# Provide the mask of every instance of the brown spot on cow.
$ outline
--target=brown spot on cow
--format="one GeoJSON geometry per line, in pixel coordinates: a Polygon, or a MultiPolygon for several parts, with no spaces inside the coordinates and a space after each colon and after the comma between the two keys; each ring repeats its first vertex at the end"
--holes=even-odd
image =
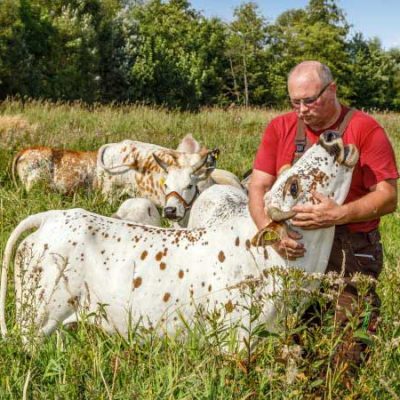
{"type": "Polygon", "coordinates": [[[165,264],[167,263],[161,262],[160,264],[160,268],[161,270],[165,270],[167,265],[165,264]]]}
{"type": "Polygon", "coordinates": [[[233,312],[234,308],[234,306],[231,300],[229,300],[225,305],[225,309],[227,313],[229,313],[233,312]]]}
{"type": "Polygon", "coordinates": [[[148,253],[145,249],[142,253],[140,258],[142,259],[140,260],[143,260],[147,257],[148,253]]]}
{"type": "Polygon", "coordinates": [[[67,303],[74,308],[77,308],[78,306],[79,300],[78,296],[73,296],[68,299],[67,303]]]}
{"type": "Polygon", "coordinates": [[[163,251],[162,253],[161,251],[157,253],[155,257],[156,260],[159,261],[161,260],[163,256],[163,251]]]}
{"type": "Polygon", "coordinates": [[[240,244],[240,240],[238,236],[235,240],[235,246],[239,246],[240,244]]]}
{"type": "Polygon", "coordinates": [[[221,263],[224,262],[226,257],[225,256],[224,252],[221,250],[218,255],[218,259],[221,263]]]}
{"type": "Polygon", "coordinates": [[[180,270],[178,274],[178,276],[181,280],[184,276],[184,271],[182,270],[180,270]]]}
{"type": "Polygon", "coordinates": [[[245,243],[246,249],[249,250],[250,250],[251,246],[251,243],[249,239],[247,239],[245,243]]]}
{"type": "Polygon", "coordinates": [[[140,277],[138,277],[133,280],[133,284],[134,288],[136,288],[140,287],[142,283],[142,278],[140,277]]]}
{"type": "Polygon", "coordinates": [[[163,299],[164,302],[168,302],[171,296],[170,293],[169,294],[168,292],[164,294],[163,299]]]}

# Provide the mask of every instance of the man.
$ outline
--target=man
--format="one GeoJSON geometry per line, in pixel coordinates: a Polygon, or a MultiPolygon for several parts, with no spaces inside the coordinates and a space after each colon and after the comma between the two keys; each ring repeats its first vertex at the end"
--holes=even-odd
{"type": "MultiPolygon", "coordinates": [[[[305,229],[314,229],[336,225],[334,242],[327,270],[341,273],[344,261],[344,275],[347,285],[339,297],[339,305],[334,312],[338,323],[344,323],[357,298],[357,287],[350,281],[353,274],[357,272],[377,278],[382,268],[382,251],[378,229],[379,217],[394,211],[397,205],[397,191],[396,180],[399,176],[392,147],[382,127],[370,116],[357,110],[351,111],[337,100],[337,89],[329,67],[316,61],[305,61],[293,68],[288,77],[288,91],[293,110],[272,120],[266,129],[255,159],[253,172],[249,186],[249,205],[251,216],[260,230],[269,222],[264,210],[264,195],[270,189],[283,166],[292,164],[309,146],[317,141],[321,133],[327,130],[343,130],[343,139],[345,144],[354,143],[360,152],[360,159],[354,170],[350,191],[344,204],[340,206],[330,199],[314,192],[315,204],[294,207],[297,213],[293,219],[293,225],[305,229]]],[[[283,256],[293,259],[303,256],[307,250],[301,242],[301,235],[292,231],[288,237],[282,239],[276,246],[277,251],[283,256]]],[[[380,302],[373,289],[367,299],[370,309],[377,308],[380,302]]],[[[356,363],[360,361],[360,352],[356,348],[354,359],[356,363]]],[[[354,348],[345,351],[349,357],[354,348]]]]}

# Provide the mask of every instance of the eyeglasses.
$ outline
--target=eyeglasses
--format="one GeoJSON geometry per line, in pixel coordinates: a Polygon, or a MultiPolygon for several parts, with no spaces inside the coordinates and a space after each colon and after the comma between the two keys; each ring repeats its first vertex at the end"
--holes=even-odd
{"type": "Polygon", "coordinates": [[[301,99],[290,99],[291,105],[295,108],[299,108],[302,104],[307,107],[309,107],[313,105],[322,95],[332,82],[332,81],[330,82],[324,86],[318,94],[314,96],[301,99]]]}

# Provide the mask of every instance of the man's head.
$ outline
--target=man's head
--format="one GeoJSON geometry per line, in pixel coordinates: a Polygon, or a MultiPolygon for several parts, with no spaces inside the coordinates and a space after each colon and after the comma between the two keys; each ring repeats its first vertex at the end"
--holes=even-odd
{"type": "Polygon", "coordinates": [[[333,79],[330,69],[325,65],[316,61],[306,61],[297,65],[290,71],[288,79],[288,90],[290,99],[293,107],[299,116],[306,124],[315,129],[323,129],[329,127],[336,119],[340,110],[340,106],[336,96],[336,85],[333,79]]]}

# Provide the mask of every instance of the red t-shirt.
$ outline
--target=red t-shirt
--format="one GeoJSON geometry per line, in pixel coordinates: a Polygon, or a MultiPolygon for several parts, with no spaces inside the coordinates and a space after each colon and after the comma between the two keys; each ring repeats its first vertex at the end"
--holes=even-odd
{"type": "MultiPolygon", "coordinates": [[[[354,169],[351,185],[345,203],[353,201],[369,193],[369,188],[381,181],[389,179],[397,179],[399,175],[396,165],[394,151],[386,134],[381,126],[369,115],[357,110],[353,115],[343,135],[344,144],[355,144],[359,150],[360,158],[354,169]]],[[[273,119],[266,128],[254,162],[254,169],[263,171],[275,177],[282,166],[292,163],[295,151],[295,141],[297,126],[297,116],[295,112],[289,112],[273,119]]],[[[368,221],[348,224],[349,230],[357,232],[368,232],[377,227],[379,223],[379,219],[368,221]]],[[[307,137],[312,144],[316,143],[322,131],[314,131],[305,125],[307,137]]],[[[342,113],[338,120],[329,129],[336,130],[343,119],[346,108],[342,106],[342,113]]]]}

